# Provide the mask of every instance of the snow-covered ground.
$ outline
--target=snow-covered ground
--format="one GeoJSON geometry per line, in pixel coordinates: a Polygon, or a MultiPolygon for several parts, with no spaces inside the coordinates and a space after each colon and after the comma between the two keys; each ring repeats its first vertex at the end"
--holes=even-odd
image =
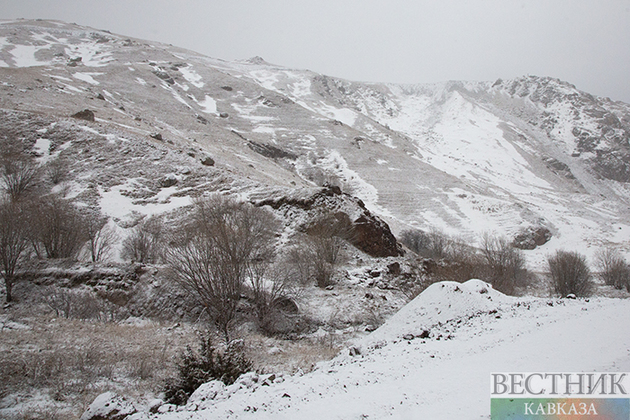
{"type": "Polygon", "coordinates": [[[490,417],[490,372],[553,372],[598,371],[621,372],[630,370],[630,336],[623,324],[630,314],[630,300],[605,298],[579,299],[512,298],[501,294],[479,279],[462,283],[444,282],[433,284],[372,334],[365,337],[331,361],[319,364],[313,372],[300,376],[278,376],[247,374],[233,385],[226,387],[217,381],[206,384],[195,393],[185,407],[163,405],[157,415],[141,413],[133,417],[169,420],[222,418],[229,419],[383,419],[481,419],[490,417]]]}

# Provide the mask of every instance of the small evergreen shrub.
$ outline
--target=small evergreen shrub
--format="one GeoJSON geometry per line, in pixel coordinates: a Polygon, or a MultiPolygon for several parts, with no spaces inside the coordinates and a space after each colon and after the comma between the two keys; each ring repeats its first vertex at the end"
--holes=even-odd
{"type": "Polygon", "coordinates": [[[172,404],[181,405],[185,404],[196,389],[203,384],[212,380],[219,380],[228,385],[233,384],[239,376],[251,370],[254,365],[244,354],[242,341],[232,341],[225,350],[219,350],[214,344],[210,335],[207,333],[200,336],[200,347],[199,352],[193,351],[189,345],[178,365],[178,377],[168,381],[164,387],[165,401],[172,404]]]}

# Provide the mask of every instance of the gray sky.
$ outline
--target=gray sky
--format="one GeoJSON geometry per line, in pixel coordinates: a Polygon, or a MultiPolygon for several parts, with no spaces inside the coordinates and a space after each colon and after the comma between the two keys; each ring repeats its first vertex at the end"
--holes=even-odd
{"type": "Polygon", "coordinates": [[[624,0],[344,0],[0,0],[0,18],[51,18],[107,30],[120,34],[168,43],[227,60],[247,58],[258,55],[270,62],[293,68],[305,69],[357,81],[427,83],[448,80],[494,80],[500,77],[506,79],[529,74],[555,77],[565,80],[590,93],[630,103],[630,0],[624,0]]]}

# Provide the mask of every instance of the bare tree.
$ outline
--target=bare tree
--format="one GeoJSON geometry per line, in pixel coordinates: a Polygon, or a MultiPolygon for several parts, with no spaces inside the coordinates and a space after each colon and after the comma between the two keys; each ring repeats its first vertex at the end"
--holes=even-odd
{"type": "Polygon", "coordinates": [[[514,292],[516,286],[520,284],[526,275],[525,260],[521,251],[513,247],[510,241],[503,237],[498,237],[487,234],[483,236],[482,245],[482,253],[489,269],[489,280],[492,284],[494,288],[504,293],[511,294],[514,292]]]}
{"type": "Polygon", "coordinates": [[[0,262],[6,290],[6,302],[12,302],[12,290],[15,279],[15,273],[22,258],[26,254],[29,244],[25,213],[21,205],[14,203],[4,202],[0,204],[0,262]]]}
{"type": "Polygon", "coordinates": [[[573,293],[577,296],[588,296],[592,290],[591,274],[584,256],[576,252],[570,252],[558,250],[555,254],[547,258],[548,266],[555,292],[562,296],[566,296],[573,293]]]}
{"type": "Polygon", "coordinates": [[[287,275],[295,279],[295,283],[301,285],[306,285],[315,277],[311,251],[308,245],[307,239],[302,238],[298,239],[296,244],[288,248],[283,256],[283,260],[282,262],[288,272],[287,275]]]}
{"type": "Polygon", "coordinates": [[[453,239],[448,235],[436,228],[431,228],[429,232],[414,229],[401,232],[401,241],[420,256],[427,258],[431,258],[439,260],[444,259],[456,259],[456,253],[461,250],[459,246],[461,241],[459,242],[453,239]]]}
{"type": "Polygon", "coordinates": [[[130,235],[123,241],[122,248],[122,258],[141,263],[157,263],[163,256],[163,243],[165,236],[163,219],[159,216],[151,216],[138,224],[130,235]]]}
{"type": "Polygon", "coordinates": [[[237,307],[245,282],[249,277],[254,283],[261,281],[264,264],[271,259],[277,226],[276,222],[271,214],[260,208],[222,196],[216,195],[195,202],[192,221],[179,229],[166,253],[167,259],[175,272],[178,282],[192,293],[205,308],[228,343],[231,329],[236,316],[237,307]]]}
{"type": "Polygon", "coordinates": [[[48,178],[53,185],[57,185],[63,182],[68,178],[69,170],[69,162],[62,158],[58,157],[47,163],[46,167],[48,178]]]}
{"type": "Polygon", "coordinates": [[[247,283],[252,293],[254,307],[256,314],[256,319],[258,326],[266,332],[274,332],[277,326],[273,325],[278,312],[277,304],[281,298],[286,298],[291,292],[291,287],[295,283],[290,276],[290,272],[284,264],[269,265],[269,261],[259,261],[253,265],[252,269],[249,274],[247,283]]]}

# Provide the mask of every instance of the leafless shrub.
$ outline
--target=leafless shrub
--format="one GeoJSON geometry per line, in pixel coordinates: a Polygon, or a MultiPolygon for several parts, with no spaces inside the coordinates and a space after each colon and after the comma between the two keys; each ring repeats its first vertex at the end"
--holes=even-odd
{"type": "Polygon", "coordinates": [[[503,237],[492,236],[487,234],[483,237],[481,250],[488,268],[488,276],[487,280],[492,284],[495,289],[507,294],[513,294],[517,286],[523,285],[527,276],[525,265],[525,261],[521,251],[513,247],[510,241],[503,237]]]}
{"type": "Polygon", "coordinates": [[[326,287],[334,283],[333,277],[336,271],[336,267],[346,259],[345,246],[347,241],[351,239],[354,233],[352,228],[348,220],[340,215],[326,214],[313,222],[307,229],[307,240],[305,246],[309,255],[307,257],[311,262],[312,270],[316,283],[319,287],[326,287]]]}
{"type": "Polygon", "coordinates": [[[301,320],[298,308],[294,299],[300,292],[300,287],[304,285],[299,278],[293,276],[294,270],[283,258],[270,266],[264,273],[258,272],[249,277],[248,288],[251,294],[258,327],[265,333],[269,335],[286,335],[294,332],[301,320]]]}
{"type": "Polygon", "coordinates": [[[217,195],[196,201],[192,220],[177,231],[167,251],[167,259],[176,274],[177,281],[197,298],[207,311],[227,342],[230,338],[230,331],[236,315],[237,305],[243,290],[243,285],[248,278],[257,278],[272,258],[277,223],[271,214],[260,208],[222,196],[217,195]]]}
{"type": "Polygon", "coordinates": [[[21,261],[27,252],[28,246],[28,232],[27,221],[24,208],[20,203],[10,202],[0,202],[0,267],[4,279],[6,294],[6,302],[12,302],[12,290],[15,279],[15,273],[21,261]]]}
{"type": "Polygon", "coordinates": [[[288,272],[287,275],[292,277],[296,285],[306,286],[314,277],[314,270],[311,258],[311,251],[305,244],[307,239],[303,238],[298,240],[296,245],[289,247],[283,257],[282,262],[288,272]]]}
{"type": "Polygon", "coordinates": [[[481,250],[473,247],[465,239],[451,237],[433,228],[429,233],[417,230],[409,230],[402,233],[402,241],[412,250],[425,258],[429,258],[432,263],[426,265],[425,269],[431,281],[456,281],[461,282],[474,278],[478,278],[491,282],[496,289],[508,294],[513,294],[516,287],[525,285],[528,277],[522,252],[514,248],[507,239],[488,235],[483,236],[481,250]]]}
{"type": "Polygon", "coordinates": [[[482,277],[480,274],[482,266],[478,259],[473,260],[467,259],[462,261],[444,260],[439,260],[430,276],[428,284],[439,281],[448,281],[463,282],[473,278],[478,278],[482,277]]]}
{"type": "Polygon", "coordinates": [[[55,312],[57,317],[61,317],[68,319],[90,320],[103,322],[119,320],[126,317],[126,313],[115,305],[98,297],[89,290],[60,288],[51,286],[47,288],[43,296],[44,303],[55,312]]]}
{"type": "Polygon", "coordinates": [[[106,220],[103,219],[96,215],[90,215],[86,220],[86,225],[85,223],[87,240],[85,250],[88,256],[92,262],[98,262],[108,258],[112,249],[112,245],[117,241],[119,237],[115,230],[107,224],[106,220]]]}
{"type": "Polygon", "coordinates": [[[282,265],[278,265],[267,268],[268,264],[263,263],[256,263],[248,276],[248,285],[252,295],[258,326],[264,331],[270,333],[276,333],[280,315],[276,303],[281,298],[291,294],[292,281],[287,272],[282,265]]]}
{"type": "Polygon", "coordinates": [[[437,229],[431,229],[428,235],[430,240],[429,245],[427,251],[429,252],[425,256],[429,258],[440,259],[449,259],[451,255],[451,249],[453,241],[449,236],[437,229]]]}
{"type": "Polygon", "coordinates": [[[3,182],[3,189],[13,202],[25,197],[34,187],[39,177],[39,168],[30,156],[17,152],[10,150],[0,154],[0,176],[3,182]]]}
{"type": "Polygon", "coordinates": [[[400,237],[401,242],[411,250],[417,254],[425,257],[430,258],[427,254],[431,243],[431,237],[425,232],[421,230],[416,229],[412,229],[401,232],[400,237]]]}
{"type": "Polygon", "coordinates": [[[63,182],[68,178],[69,172],[69,163],[61,158],[57,158],[50,161],[46,166],[46,171],[48,178],[53,185],[57,185],[63,182]]]}
{"type": "Polygon", "coordinates": [[[617,289],[621,289],[625,287],[630,288],[630,267],[619,251],[612,248],[606,248],[597,252],[596,257],[596,266],[599,270],[599,275],[606,285],[613,286],[617,289]]]}
{"type": "Polygon", "coordinates": [[[133,232],[123,241],[121,257],[134,262],[145,263],[155,263],[163,258],[163,242],[165,238],[164,224],[162,218],[158,216],[153,216],[141,222],[135,227],[133,232]]]}
{"type": "Polygon", "coordinates": [[[579,296],[588,296],[592,289],[591,273],[584,256],[576,252],[570,252],[559,250],[553,255],[548,257],[547,261],[554,291],[561,296],[565,296],[572,294],[579,296]]]}
{"type": "Polygon", "coordinates": [[[432,264],[429,264],[430,276],[430,282],[441,281],[454,281],[461,282],[466,281],[472,278],[483,278],[484,268],[484,262],[477,249],[471,246],[463,239],[450,237],[437,231],[432,231],[430,235],[431,239],[430,254],[436,256],[432,264]]]}
{"type": "Polygon", "coordinates": [[[436,228],[432,228],[429,232],[414,229],[401,232],[401,241],[408,247],[422,257],[436,259],[436,260],[445,259],[455,260],[459,259],[456,254],[462,251],[466,254],[470,252],[463,247],[464,241],[458,240],[453,238],[436,228]]]}
{"type": "Polygon", "coordinates": [[[361,321],[364,322],[374,328],[378,328],[385,322],[385,318],[381,311],[379,307],[374,301],[370,301],[365,305],[364,312],[363,316],[361,317],[361,321]]]}
{"type": "Polygon", "coordinates": [[[64,258],[75,258],[87,239],[86,230],[86,219],[72,202],[54,195],[50,195],[30,202],[30,212],[31,236],[34,247],[38,255],[53,259],[64,258]]]}

